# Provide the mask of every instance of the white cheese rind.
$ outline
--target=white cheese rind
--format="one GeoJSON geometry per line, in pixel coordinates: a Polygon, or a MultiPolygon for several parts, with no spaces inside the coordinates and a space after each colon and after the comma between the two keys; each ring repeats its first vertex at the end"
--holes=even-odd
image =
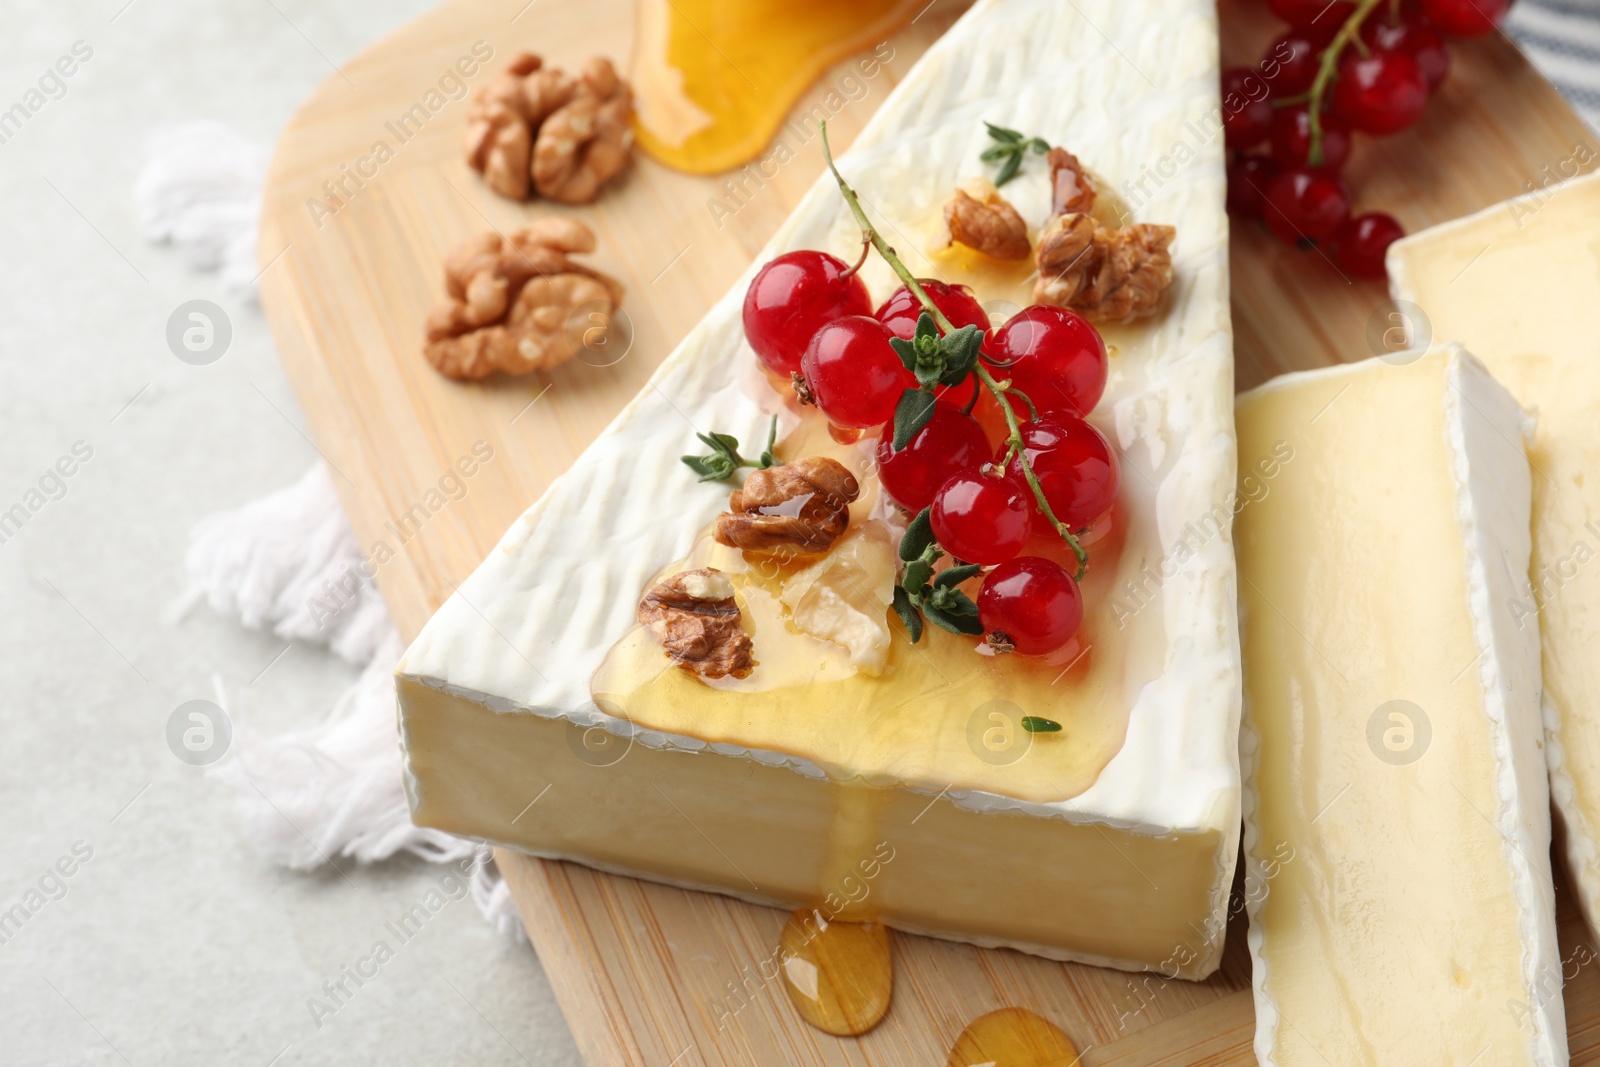
{"type": "MultiPolygon", "coordinates": [[[[1190,544],[1193,525],[1232,511],[1235,467],[1224,179],[1217,107],[1215,9],[1204,0],[1170,3],[1157,20],[1140,6],[1107,1],[981,0],[920,62],[885,103],[839,165],[891,239],[937,215],[952,189],[978,171],[988,118],[1070,146],[1098,172],[1137,196],[1138,218],[1176,224],[1175,281],[1163,313],[1139,328],[1150,331],[1149,358],[1118,361],[1100,415],[1152,491],[1161,555],[1174,570],[1161,586],[1160,609],[1166,636],[1162,671],[1137,695],[1123,747],[1086,793],[1056,803],[1034,803],[979,790],[951,790],[946,797],[961,807],[1104,824],[1158,836],[1178,830],[1220,832],[1212,917],[1223,914],[1237,839],[1239,786],[1236,748],[1239,690],[1235,573],[1228,531],[1190,544]]],[[[636,597],[656,569],[686,554],[694,536],[725,504],[676,459],[695,430],[716,430],[754,441],[764,434],[769,413],[744,387],[754,358],[742,336],[739,310],[749,277],[770,256],[801,246],[848,251],[859,238],[833,181],[824,174],[748,271],[654,374],[649,384],[526,514],[426,626],[398,667],[399,674],[479,701],[496,711],[601,723],[622,730],[590,701],[589,678],[605,653],[631,627],[636,597]]],[[[1030,217],[1042,217],[1047,181],[1036,166],[1006,190],[1030,217]]],[[[715,750],[820,775],[822,770],[797,757],[720,745],[715,750]]],[[[698,739],[646,730],[639,744],[699,749],[698,739]]],[[[879,297],[890,289],[885,267],[874,263],[866,277],[879,297]]],[[[944,782],[904,782],[908,789],[940,794],[944,782]]],[[[914,270],[924,267],[902,242],[914,270]]]]}

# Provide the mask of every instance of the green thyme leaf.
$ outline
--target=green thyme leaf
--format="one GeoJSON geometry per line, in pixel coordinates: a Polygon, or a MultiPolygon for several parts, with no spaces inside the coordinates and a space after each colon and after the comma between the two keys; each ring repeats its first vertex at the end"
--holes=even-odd
{"type": "Polygon", "coordinates": [[[978,636],[984,633],[984,628],[976,618],[947,612],[930,606],[924,606],[924,614],[927,620],[952,633],[970,636],[978,636]]]}
{"type": "Polygon", "coordinates": [[[904,569],[902,584],[914,598],[920,598],[923,591],[927,586],[931,575],[932,567],[930,562],[924,558],[920,557],[907,563],[904,569]]]}
{"type": "Polygon", "coordinates": [[[921,614],[913,604],[910,597],[904,588],[898,585],[894,588],[892,606],[906,628],[912,644],[919,643],[923,630],[923,620],[921,614]]]}
{"type": "Polygon", "coordinates": [[[1034,137],[1028,143],[1029,147],[1037,154],[1042,155],[1048,153],[1050,146],[1047,142],[1040,138],[1034,137]]]}
{"type": "Polygon", "coordinates": [[[1014,150],[1010,145],[998,144],[986,148],[980,155],[980,161],[988,163],[997,161],[1009,155],[1014,154],[1014,150]]]}
{"type": "Polygon", "coordinates": [[[934,586],[943,588],[956,586],[981,572],[981,566],[973,564],[960,564],[950,567],[939,573],[934,580],[934,586]]]}
{"type": "Polygon", "coordinates": [[[909,443],[927,424],[932,416],[936,401],[933,393],[919,389],[907,389],[902,393],[895,410],[892,446],[894,452],[902,451],[909,443]]]}
{"type": "Polygon", "coordinates": [[[775,445],[778,422],[778,417],[773,414],[770,424],[766,447],[761,454],[759,466],[760,469],[767,469],[778,464],[773,451],[775,445]]]}
{"type": "Polygon", "coordinates": [[[938,380],[940,384],[957,385],[970,374],[976,363],[984,338],[984,333],[977,325],[967,325],[942,338],[941,343],[944,356],[944,371],[938,380]]]}
{"type": "Polygon", "coordinates": [[[921,558],[928,547],[935,544],[935,539],[931,529],[931,507],[925,507],[909,524],[902,538],[899,548],[899,559],[907,562],[921,558]]]}
{"type": "Polygon", "coordinates": [[[921,598],[923,607],[958,616],[974,616],[978,613],[976,604],[960,590],[946,586],[934,586],[921,598]]]}
{"type": "Polygon", "coordinates": [[[700,482],[722,481],[729,479],[737,468],[720,455],[704,456],[683,455],[680,459],[697,474],[700,482]]]}
{"type": "Polygon", "coordinates": [[[1019,172],[1022,160],[1021,152],[1013,152],[1007,156],[994,180],[994,184],[997,188],[1004,185],[1017,176],[1019,172]]]}
{"type": "Polygon", "coordinates": [[[995,125],[985,121],[984,124],[990,137],[1001,142],[1015,144],[1023,141],[1023,136],[1020,132],[995,125]]]}
{"type": "Polygon", "coordinates": [[[1046,718],[1034,716],[1024,716],[1020,721],[1022,728],[1029,733],[1043,733],[1058,732],[1062,730],[1062,726],[1059,722],[1046,718]]]}
{"type": "Polygon", "coordinates": [[[917,358],[917,349],[914,341],[900,338],[894,336],[889,342],[891,347],[909,372],[915,373],[917,358]]]}

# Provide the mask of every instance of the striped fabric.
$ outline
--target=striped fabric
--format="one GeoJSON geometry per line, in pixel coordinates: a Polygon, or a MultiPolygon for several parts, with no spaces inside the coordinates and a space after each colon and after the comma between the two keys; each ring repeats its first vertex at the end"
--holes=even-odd
{"type": "Polygon", "coordinates": [[[1502,26],[1546,77],[1550,79],[1593,129],[1600,130],[1600,0],[1516,0],[1502,26]]]}

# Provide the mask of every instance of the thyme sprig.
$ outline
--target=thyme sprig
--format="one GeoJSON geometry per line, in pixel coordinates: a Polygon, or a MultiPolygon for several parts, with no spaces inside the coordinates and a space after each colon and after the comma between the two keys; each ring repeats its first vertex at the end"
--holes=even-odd
{"type": "MultiPolygon", "coordinates": [[[[1076,536],[1055,516],[1024,449],[1019,420],[1008,395],[1022,396],[1031,410],[1033,402],[1012,387],[1009,380],[997,381],[980,360],[973,359],[970,369],[994,398],[1004,416],[1008,430],[1007,457],[1016,461],[1041,513],[1073,551],[1078,563],[1076,579],[1081,580],[1088,569],[1088,556],[1076,536]]],[[[959,332],[933,301],[866,215],[854,190],[844,179],[835,164],[827,138],[826,121],[819,123],[824,157],[844,198],[863,233],[874,248],[922,305],[924,317],[930,317],[948,340],[959,332]]],[[[932,387],[925,387],[919,377],[919,388],[905,392],[928,394],[909,402],[904,393],[896,410],[896,423],[893,437],[897,451],[915,435],[915,430],[904,434],[899,421],[904,408],[908,419],[920,416],[924,425],[932,412],[932,387]]]]}
{"type": "Polygon", "coordinates": [[[924,618],[952,633],[979,637],[984,631],[975,602],[957,587],[980,572],[981,567],[957,560],[943,570],[935,572],[934,566],[945,554],[935,539],[931,526],[931,508],[924,508],[909,525],[899,544],[899,556],[904,564],[902,579],[894,588],[892,605],[906,628],[912,643],[917,643],[922,635],[924,618]]]}
{"type": "Polygon", "coordinates": [[[994,179],[994,186],[1001,187],[1017,176],[1028,151],[1038,155],[1046,154],[1051,146],[1039,137],[1028,138],[1020,132],[985,122],[984,124],[993,143],[979,155],[983,162],[1000,162],[1001,166],[994,179]]]}
{"type": "Polygon", "coordinates": [[[728,481],[740,468],[766,469],[778,464],[773,451],[775,445],[778,420],[775,414],[770,423],[766,446],[756,461],[747,459],[739,453],[739,442],[734,436],[722,433],[697,433],[697,438],[712,450],[708,455],[683,455],[680,460],[697,473],[701,482],[728,481]]]}

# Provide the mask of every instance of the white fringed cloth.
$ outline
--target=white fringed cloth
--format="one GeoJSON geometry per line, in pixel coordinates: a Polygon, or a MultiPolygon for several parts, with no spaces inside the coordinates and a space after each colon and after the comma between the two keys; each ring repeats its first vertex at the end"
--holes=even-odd
{"type": "MultiPolygon", "coordinates": [[[[259,500],[203,520],[192,533],[185,565],[192,584],[216,612],[284,639],[325,647],[363,670],[359,680],[337,698],[325,720],[311,729],[269,738],[241,725],[231,754],[212,773],[237,791],[246,834],[275,861],[293,870],[310,871],[344,858],[375,864],[404,851],[439,864],[472,861],[471,895],[486,918],[507,936],[523,933],[508,891],[485,844],[413,825],[403,787],[393,672],[403,645],[373,582],[362,580],[361,555],[326,466],[319,462],[294,484],[259,500]]],[[[216,270],[231,290],[253,293],[260,191],[268,153],[218,122],[196,122],[160,131],[149,138],[134,201],[147,238],[180,249],[197,269],[216,270]]]]}

